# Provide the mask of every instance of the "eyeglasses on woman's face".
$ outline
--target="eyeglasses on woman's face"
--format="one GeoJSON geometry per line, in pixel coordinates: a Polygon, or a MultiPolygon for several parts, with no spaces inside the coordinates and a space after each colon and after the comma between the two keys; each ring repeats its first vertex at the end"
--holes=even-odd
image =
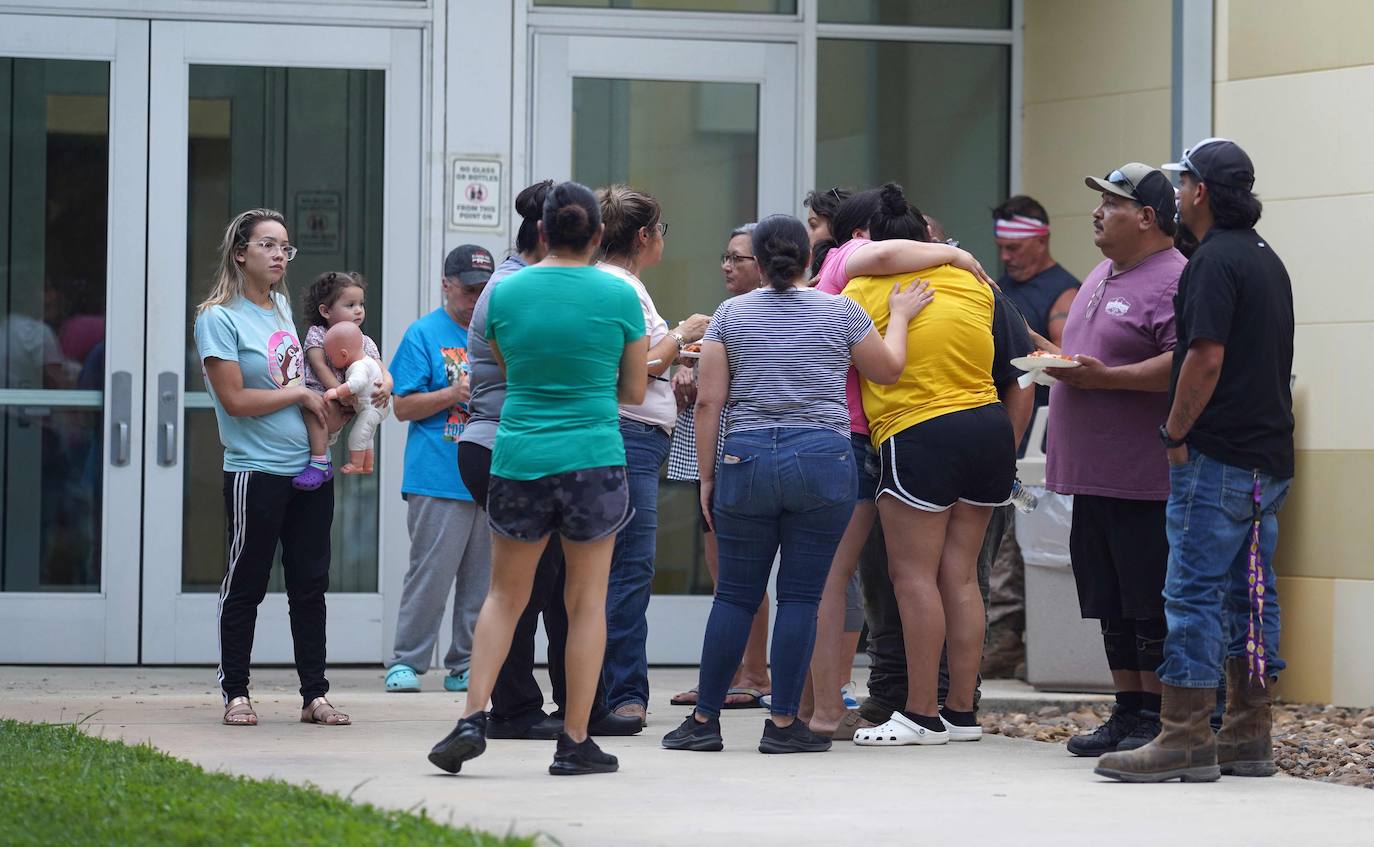
{"type": "Polygon", "coordinates": [[[256,246],[270,254],[280,251],[288,262],[292,261],[296,256],[298,252],[298,248],[287,243],[282,243],[270,238],[264,238],[257,240],[248,242],[246,246],[256,246]]]}
{"type": "Polygon", "coordinates": [[[668,223],[660,221],[650,228],[651,232],[656,232],[661,237],[666,237],[668,230],[668,223]]]}

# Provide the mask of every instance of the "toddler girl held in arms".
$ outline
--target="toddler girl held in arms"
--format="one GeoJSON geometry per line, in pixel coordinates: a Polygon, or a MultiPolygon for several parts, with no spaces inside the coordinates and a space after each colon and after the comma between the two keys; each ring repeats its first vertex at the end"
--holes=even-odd
{"type": "MultiPolygon", "coordinates": [[[[311,324],[305,337],[305,363],[304,381],[307,388],[323,395],[346,384],[348,366],[364,357],[376,364],[381,377],[370,380],[370,388],[378,390],[340,392],[326,399],[343,401],[345,409],[355,409],[359,401],[367,403],[376,412],[370,426],[356,425],[350,439],[350,453],[370,450],[375,426],[386,415],[392,383],[391,375],[382,367],[380,353],[372,338],[362,334],[360,329],[365,317],[365,281],[361,275],[353,272],[328,272],[316,278],[306,293],[304,313],[311,324]],[[347,323],[358,327],[362,355],[350,357],[342,367],[336,367],[327,357],[325,340],[328,329],[347,323]],[[354,452],[352,445],[356,441],[366,441],[365,446],[354,452]]],[[[328,450],[347,420],[347,415],[332,403],[327,407],[332,411],[327,426],[307,415],[306,422],[310,443],[310,465],[292,481],[297,489],[313,490],[332,478],[333,470],[328,450]]],[[[371,464],[361,455],[361,464],[350,457],[350,462],[341,469],[346,473],[370,473],[371,464]]]]}

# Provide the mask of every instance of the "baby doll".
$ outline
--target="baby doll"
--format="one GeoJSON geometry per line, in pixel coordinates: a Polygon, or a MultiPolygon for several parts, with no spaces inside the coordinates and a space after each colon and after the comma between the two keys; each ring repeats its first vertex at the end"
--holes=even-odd
{"type": "Polygon", "coordinates": [[[372,401],[372,396],[383,376],[381,366],[364,351],[363,333],[354,323],[345,322],[332,325],[325,334],[324,347],[330,366],[345,372],[345,382],[325,392],[325,400],[351,401],[356,413],[348,435],[349,461],[339,469],[346,474],[372,474],[374,466],[374,437],[377,427],[387,414],[389,407],[377,408],[372,401]]]}

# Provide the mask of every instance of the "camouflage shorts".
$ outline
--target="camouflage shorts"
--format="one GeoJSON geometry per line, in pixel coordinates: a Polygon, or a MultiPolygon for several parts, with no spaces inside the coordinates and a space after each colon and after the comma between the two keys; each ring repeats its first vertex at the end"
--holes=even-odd
{"type": "Polygon", "coordinates": [[[490,480],[488,507],[489,524],[495,533],[518,541],[535,542],[555,532],[571,542],[591,542],[616,534],[628,524],[634,513],[630,503],[625,466],[581,469],[531,480],[513,480],[493,475],[490,480]]]}

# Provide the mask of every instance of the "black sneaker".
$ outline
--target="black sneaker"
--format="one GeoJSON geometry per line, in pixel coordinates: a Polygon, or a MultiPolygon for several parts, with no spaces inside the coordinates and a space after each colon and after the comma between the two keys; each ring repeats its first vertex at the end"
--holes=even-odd
{"type": "Polygon", "coordinates": [[[1143,709],[1137,713],[1137,722],[1134,729],[1118,743],[1117,750],[1123,752],[1133,750],[1144,746],[1154,739],[1162,730],[1162,725],[1159,713],[1143,709]]]}
{"type": "Polygon", "coordinates": [[[560,733],[553,762],[549,768],[550,775],[581,775],[597,773],[609,773],[618,771],[618,758],[603,752],[590,737],[579,743],[575,742],[565,733],[560,733]]]}
{"type": "Polygon", "coordinates": [[[665,735],[660,743],[666,749],[715,752],[724,749],[719,719],[711,718],[704,722],[697,721],[694,713],[688,715],[680,727],[665,735]]]}
{"type": "Polygon", "coordinates": [[[832,747],[832,739],[813,733],[806,724],[800,720],[796,719],[786,727],[778,727],[771,718],[765,721],[764,731],[758,748],[761,753],[775,754],[824,752],[832,747]]]}
{"type": "Polygon", "coordinates": [[[485,737],[492,739],[547,740],[555,740],[563,729],[563,723],[561,719],[545,716],[531,724],[527,721],[502,721],[491,719],[489,714],[485,737]]]}
{"type": "Polygon", "coordinates": [[[427,758],[432,764],[449,773],[458,773],[463,763],[482,754],[486,748],[486,733],[487,718],[485,713],[479,713],[470,718],[461,718],[450,733],[446,737],[433,747],[427,758]]]}
{"type": "Polygon", "coordinates": [[[1109,720],[1091,733],[1076,736],[1069,739],[1067,746],[1068,751],[1075,756],[1088,757],[1097,757],[1109,752],[1117,751],[1121,742],[1133,732],[1140,719],[1138,711],[1127,710],[1117,704],[1109,720]]]}
{"type": "Polygon", "coordinates": [[[607,711],[603,715],[590,721],[588,727],[588,734],[594,736],[632,736],[641,732],[643,728],[643,723],[639,717],[618,715],[613,712],[607,711]]]}

